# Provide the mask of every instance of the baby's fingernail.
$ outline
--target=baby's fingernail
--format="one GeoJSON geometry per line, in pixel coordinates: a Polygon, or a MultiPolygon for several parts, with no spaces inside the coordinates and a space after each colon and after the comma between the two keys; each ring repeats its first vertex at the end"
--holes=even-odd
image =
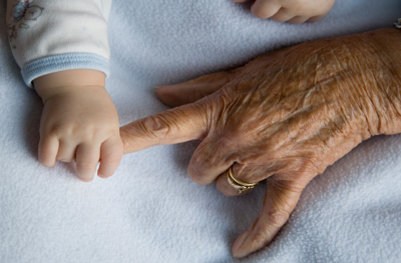
{"type": "Polygon", "coordinates": [[[232,249],[233,255],[236,258],[241,258],[247,255],[248,253],[242,250],[241,248],[245,241],[249,235],[249,230],[247,230],[238,237],[234,244],[232,249]]]}

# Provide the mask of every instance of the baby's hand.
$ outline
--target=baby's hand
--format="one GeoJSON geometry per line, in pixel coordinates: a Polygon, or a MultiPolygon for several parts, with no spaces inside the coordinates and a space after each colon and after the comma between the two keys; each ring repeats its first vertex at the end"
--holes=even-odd
{"type": "Polygon", "coordinates": [[[39,159],[42,164],[49,167],[54,166],[57,160],[68,162],[75,160],[78,177],[84,181],[92,181],[99,160],[98,176],[105,178],[111,176],[119,165],[123,152],[123,148],[119,133],[119,123],[116,109],[108,93],[105,89],[104,76],[102,72],[91,70],[68,70],[43,76],[34,81],[35,89],[42,98],[44,105],[41,121],[40,130],[39,159]]]}
{"type": "MultiPolygon", "coordinates": [[[[297,24],[307,22],[312,22],[317,21],[324,17],[330,10],[333,7],[335,0],[256,0],[251,7],[251,11],[254,16],[265,19],[268,18],[280,22],[287,22],[297,24]]],[[[234,2],[246,2],[249,0],[231,0],[234,2]]]]}

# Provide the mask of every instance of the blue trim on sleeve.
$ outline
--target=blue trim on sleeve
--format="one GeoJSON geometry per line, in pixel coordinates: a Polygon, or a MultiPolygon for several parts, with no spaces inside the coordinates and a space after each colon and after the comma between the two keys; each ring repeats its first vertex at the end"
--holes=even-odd
{"type": "Polygon", "coordinates": [[[99,55],[88,53],[68,53],[70,54],[55,55],[35,60],[29,63],[22,68],[21,71],[23,79],[26,85],[32,88],[31,82],[35,79],[39,77],[47,74],[70,69],[90,69],[102,71],[108,77],[110,73],[109,63],[107,59],[99,55]]]}

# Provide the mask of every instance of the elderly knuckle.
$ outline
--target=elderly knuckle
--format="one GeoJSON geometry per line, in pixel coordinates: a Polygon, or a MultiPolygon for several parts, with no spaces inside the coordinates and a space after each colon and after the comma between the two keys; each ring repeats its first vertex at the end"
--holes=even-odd
{"type": "Polygon", "coordinates": [[[166,137],[169,132],[171,128],[170,125],[166,119],[161,115],[154,115],[146,118],[142,123],[141,127],[144,132],[151,136],[159,138],[160,137],[166,137]]]}
{"type": "Polygon", "coordinates": [[[276,227],[280,227],[285,224],[288,220],[290,216],[290,211],[289,213],[288,209],[284,208],[282,209],[265,212],[265,217],[266,219],[268,224],[273,226],[276,227]]]}
{"type": "Polygon", "coordinates": [[[227,129],[223,132],[225,133],[219,134],[219,143],[222,144],[226,144],[228,145],[233,143],[234,141],[237,142],[240,140],[241,136],[241,132],[238,126],[234,126],[227,129]]]}
{"type": "Polygon", "coordinates": [[[255,233],[252,240],[253,247],[258,248],[263,247],[267,245],[271,239],[271,238],[266,231],[259,231],[255,233]]]}
{"type": "Polygon", "coordinates": [[[304,158],[302,162],[299,165],[297,173],[299,178],[303,178],[311,176],[315,176],[315,175],[320,173],[323,172],[319,167],[319,166],[315,160],[311,157],[306,157],[308,158],[304,158]]]}
{"type": "Polygon", "coordinates": [[[153,124],[152,129],[155,131],[165,131],[169,129],[170,127],[169,123],[165,116],[161,114],[158,114],[148,117],[152,120],[153,124]]]}
{"type": "Polygon", "coordinates": [[[193,181],[199,184],[204,185],[209,183],[205,180],[205,178],[201,172],[199,172],[199,168],[198,170],[194,165],[190,165],[189,167],[188,165],[188,174],[193,181]]]}
{"type": "Polygon", "coordinates": [[[237,144],[243,144],[243,143],[247,144],[252,142],[252,139],[256,139],[253,132],[257,128],[251,124],[247,119],[240,117],[242,116],[237,116],[237,119],[234,121],[229,120],[231,121],[226,122],[226,128],[222,134],[219,134],[219,142],[222,144],[232,145],[234,141],[237,144]]]}
{"type": "Polygon", "coordinates": [[[223,87],[218,91],[219,93],[219,104],[223,103],[226,107],[225,108],[231,107],[230,106],[234,103],[242,102],[241,101],[242,96],[246,95],[247,91],[247,90],[243,85],[244,80],[238,79],[234,80],[233,80],[229,83],[230,84],[223,87]]]}

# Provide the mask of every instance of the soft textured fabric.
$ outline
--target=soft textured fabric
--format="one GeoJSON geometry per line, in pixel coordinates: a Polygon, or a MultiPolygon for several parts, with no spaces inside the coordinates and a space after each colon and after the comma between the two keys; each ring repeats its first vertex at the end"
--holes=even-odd
{"type": "Polygon", "coordinates": [[[110,73],[109,64],[108,60],[100,56],[94,54],[86,53],[70,53],[66,54],[54,55],[45,57],[33,61],[24,66],[21,70],[22,77],[25,83],[28,87],[32,87],[31,82],[36,78],[47,74],[70,69],[91,69],[101,71],[105,74],[106,78],[110,73]]]}
{"type": "MultiPolygon", "coordinates": [[[[312,181],[305,190],[297,207],[290,219],[270,246],[240,261],[231,257],[230,250],[235,238],[250,225],[258,212],[265,186],[261,183],[251,194],[233,198],[224,197],[213,185],[201,186],[191,181],[186,174],[186,168],[197,141],[173,146],[159,146],[125,156],[115,176],[105,180],[97,178],[91,183],[83,183],[74,176],[72,165],[59,163],[53,168],[42,167],[37,160],[38,133],[42,102],[33,90],[26,88],[10,50],[4,22],[0,24],[0,146],[0,262],[15,263],[81,263],[182,262],[186,263],[249,262],[295,263],[316,262],[400,262],[401,254],[401,136],[377,136],[363,143],[312,181]]],[[[391,25],[401,12],[401,2],[397,0],[338,0],[329,15],[320,22],[312,24],[292,25],[254,18],[249,12],[249,4],[237,4],[227,0],[216,1],[208,0],[122,0],[114,3],[110,13],[109,34],[111,53],[111,74],[107,82],[107,87],[119,111],[121,124],[167,109],[154,97],[153,86],[178,82],[210,72],[240,65],[260,53],[288,45],[313,39],[359,32],[391,25]]],[[[0,5],[0,19],[5,13],[5,0],[0,5]]]]}
{"type": "Polygon", "coordinates": [[[24,81],[31,87],[31,80],[46,74],[68,69],[79,68],[100,70],[107,75],[109,71],[109,66],[107,62],[110,56],[107,32],[107,25],[112,0],[59,0],[55,1],[37,0],[7,0],[7,10],[6,14],[7,28],[11,49],[18,64],[22,69],[24,81]],[[50,56],[53,56],[52,63],[48,63],[50,56]],[[79,56],[74,55],[80,52],[79,56]],[[102,67],[96,66],[97,63],[102,67]]]}

